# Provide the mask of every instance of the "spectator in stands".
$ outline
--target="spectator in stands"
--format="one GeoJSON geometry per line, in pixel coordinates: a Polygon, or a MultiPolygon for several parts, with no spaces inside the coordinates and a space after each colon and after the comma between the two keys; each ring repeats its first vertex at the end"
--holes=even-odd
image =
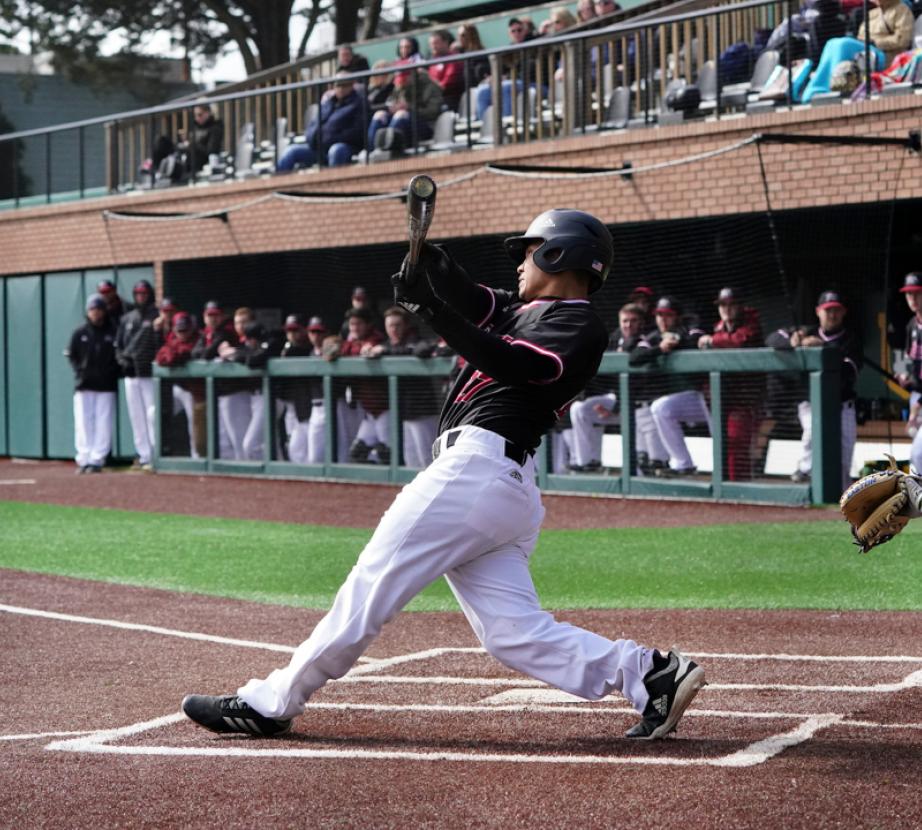
{"type": "MultiPolygon", "coordinates": [[[[173,415],[183,412],[186,418],[190,453],[191,458],[200,458],[206,454],[206,421],[204,387],[201,380],[187,380],[172,383],[173,415]]],[[[172,318],[172,326],[166,333],[165,341],[158,351],[155,358],[158,365],[166,367],[182,367],[191,359],[199,334],[194,317],[186,312],[176,312],[172,318]]]]}
{"type": "MultiPolygon", "coordinates": [[[[399,378],[399,414],[402,421],[402,437],[404,466],[420,469],[428,465],[431,460],[431,449],[436,437],[440,402],[431,378],[399,378]]],[[[384,317],[386,341],[367,350],[367,357],[394,356],[431,356],[435,347],[434,343],[417,339],[406,311],[397,305],[386,310],[384,317]]],[[[383,441],[389,444],[390,416],[389,411],[385,420],[386,428],[383,441]]],[[[358,437],[362,438],[361,428],[358,437]]]]}
{"type": "Polygon", "coordinates": [[[818,59],[828,41],[845,35],[846,25],[839,0],[805,0],[798,13],[784,20],[774,29],[764,47],[781,53],[783,63],[788,43],[788,29],[790,28],[792,59],[808,57],[814,60],[818,59]]]}
{"type": "Polygon", "coordinates": [[[910,454],[912,470],[917,475],[922,473],[922,430],[919,425],[922,420],[922,273],[913,272],[906,275],[903,286],[900,290],[905,296],[913,317],[907,322],[905,344],[905,364],[903,370],[897,376],[900,385],[910,391],[910,405],[907,431],[913,439],[910,454]]]}
{"type": "Polygon", "coordinates": [[[409,36],[405,36],[398,42],[397,53],[398,60],[393,64],[397,66],[409,63],[421,61],[420,47],[417,38],[409,36]]]}
{"type": "Polygon", "coordinates": [[[316,116],[312,119],[305,132],[306,143],[302,144],[291,144],[279,160],[276,170],[289,171],[297,167],[312,167],[321,159],[331,167],[351,164],[353,156],[363,149],[366,127],[365,117],[366,107],[362,99],[362,94],[350,80],[339,77],[345,73],[338,73],[332,87],[334,93],[323,100],[316,116]]]}
{"type": "Polygon", "coordinates": [[[577,7],[577,18],[580,23],[586,23],[593,19],[597,16],[595,9],[593,0],[579,0],[577,7]]]}
{"type": "Polygon", "coordinates": [[[344,73],[356,73],[369,70],[369,64],[367,58],[359,53],[355,53],[351,44],[343,44],[339,45],[337,55],[338,61],[337,74],[344,73]]]}
{"type": "MultiPolygon", "coordinates": [[[[901,0],[871,0],[877,5],[869,14],[869,27],[873,65],[871,70],[880,70],[888,66],[897,55],[911,47],[914,23],[912,12],[901,0]]],[[[830,91],[833,77],[840,64],[856,60],[865,50],[865,23],[861,23],[855,38],[846,37],[829,39],[825,46],[816,70],[806,86],[802,100],[807,103],[817,93],[830,91]]]]}
{"type": "MultiPolygon", "coordinates": [[[[681,424],[709,424],[710,417],[704,397],[698,387],[698,378],[692,375],[668,374],[661,379],[660,389],[669,390],[655,399],[651,406],[651,414],[669,458],[668,466],[656,472],[663,476],[681,476],[694,474],[696,470],[686,444],[681,424]]],[[[630,357],[631,365],[646,365],[677,350],[697,348],[698,339],[704,333],[699,329],[685,327],[681,322],[681,307],[674,297],[665,296],[658,299],[655,309],[656,331],[642,339],[630,357]]]]}
{"type": "Polygon", "coordinates": [[[559,34],[573,26],[577,25],[578,21],[576,17],[564,6],[559,6],[551,9],[549,17],[550,25],[549,34],[553,36],[559,34]]]}
{"type": "Polygon", "coordinates": [[[599,18],[607,16],[621,10],[622,7],[614,0],[594,0],[594,7],[596,15],[599,18]]]}
{"type": "Polygon", "coordinates": [[[161,315],[154,301],[154,288],[148,280],[141,280],[133,288],[134,308],[122,317],[117,330],[116,341],[116,357],[125,380],[125,396],[136,454],[134,466],[144,471],[150,471],[155,442],[154,420],[155,416],[154,389],[152,366],[157,351],[163,342],[160,333],[153,328],[153,321],[161,315]]]}
{"type": "MultiPolygon", "coordinates": [[[[441,87],[425,72],[412,67],[399,71],[395,77],[395,87],[388,99],[386,108],[376,112],[372,118],[368,133],[369,146],[376,146],[375,137],[382,128],[391,128],[399,137],[403,148],[415,146],[416,142],[430,139],[433,134],[433,124],[442,110],[443,98],[441,87]]],[[[388,142],[389,149],[400,151],[401,147],[394,147],[392,142],[388,142]]]]}
{"type": "MultiPolygon", "coordinates": [[[[394,86],[391,74],[386,71],[369,77],[367,92],[368,112],[372,114],[377,111],[386,108],[388,99],[393,92],[394,86]]],[[[375,62],[373,69],[380,70],[390,66],[390,61],[380,60],[375,62]]]]}
{"type": "MultiPolygon", "coordinates": [[[[840,373],[841,385],[841,443],[842,485],[844,489],[851,480],[850,472],[852,457],[857,435],[857,424],[855,411],[856,383],[863,360],[863,350],[857,337],[844,326],[847,309],[840,292],[830,290],[820,293],[815,311],[819,325],[805,329],[799,328],[790,333],[780,330],[768,339],[768,345],[778,348],[815,347],[835,349],[841,356],[843,366],[840,373]],[[786,343],[784,339],[785,333],[789,335],[786,343]]],[[[801,454],[797,467],[791,477],[794,482],[810,481],[812,469],[812,410],[809,400],[802,400],[798,406],[798,418],[802,427],[801,454]]]]}
{"type": "MultiPolygon", "coordinates": [[[[457,36],[457,53],[462,54],[483,51],[485,48],[482,43],[477,27],[471,23],[465,23],[458,27],[457,36]]],[[[469,89],[475,87],[483,81],[490,73],[489,59],[484,57],[468,61],[467,80],[469,89]]]]}
{"type": "MultiPolygon", "coordinates": [[[[464,74],[463,61],[451,61],[433,65],[428,68],[429,77],[440,86],[445,104],[450,110],[457,110],[460,97],[464,90],[464,74]]],[[[447,57],[451,55],[452,37],[451,33],[445,29],[441,29],[429,34],[430,59],[447,57]]]]}
{"type": "MultiPolygon", "coordinates": [[[[754,444],[757,433],[760,403],[764,392],[764,384],[756,377],[736,374],[730,376],[723,389],[722,405],[725,424],[726,448],[726,474],[729,481],[748,480],[752,478],[754,444]]],[[[698,340],[698,349],[753,348],[762,346],[763,338],[758,311],[745,305],[742,293],[736,288],[726,287],[721,289],[715,302],[721,319],[715,324],[713,334],[704,334],[698,340]]]]}
{"type": "MultiPolygon", "coordinates": [[[[586,397],[572,404],[569,412],[573,430],[571,469],[576,472],[595,472],[601,468],[601,455],[604,426],[620,422],[616,410],[618,394],[614,388],[604,388],[612,378],[598,378],[586,389],[586,397]]],[[[634,413],[637,458],[640,471],[647,474],[654,468],[664,468],[668,457],[652,417],[647,396],[642,393],[646,383],[642,377],[632,378],[631,389],[634,413]]],[[[630,354],[638,348],[645,334],[646,312],[638,305],[629,302],[619,310],[619,327],[611,334],[608,351],[630,354]]]]}
{"type": "Polygon", "coordinates": [[[109,322],[117,329],[123,314],[130,310],[130,305],[126,305],[118,293],[115,283],[111,280],[102,280],[97,285],[96,292],[104,298],[109,322]]]}
{"type": "MultiPolygon", "coordinates": [[[[536,35],[532,21],[528,18],[513,17],[508,22],[509,43],[514,44],[523,43],[534,39],[536,35]]],[[[492,103],[492,90],[487,76],[478,88],[477,93],[476,110],[477,118],[482,120],[485,111],[492,103]]],[[[509,78],[502,81],[503,105],[503,115],[508,116],[512,113],[511,94],[512,82],[509,78]]],[[[505,66],[504,75],[515,64],[518,72],[519,55],[515,53],[508,56],[504,61],[505,66]]],[[[534,59],[529,59],[526,63],[526,73],[532,80],[535,76],[534,59]]],[[[524,88],[524,81],[519,76],[516,80],[517,89],[521,92],[524,88]]]]}
{"type": "Polygon", "coordinates": [[[75,375],[74,412],[76,460],[78,473],[97,473],[101,471],[111,448],[119,370],[115,352],[116,329],[109,318],[106,300],[99,294],[91,294],[86,303],[86,322],[74,330],[66,353],[75,375]]]}
{"type": "Polygon", "coordinates": [[[210,156],[219,154],[223,148],[224,128],[223,122],[216,118],[209,104],[203,103],[193,107],[193,122],[189,135],[179,132],[175,143],[169,136],[160,136],[155,143],[152,155],[152,163],[160,179],[178,182],[200,171],[209,160],[210,156]]]}

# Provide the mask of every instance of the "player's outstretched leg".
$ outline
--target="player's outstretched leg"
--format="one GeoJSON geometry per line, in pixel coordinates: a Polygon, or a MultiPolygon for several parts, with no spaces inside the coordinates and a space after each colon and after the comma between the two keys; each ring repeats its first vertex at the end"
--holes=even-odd
{"type": "Polygon", "coordinates": [[[685,657],[677,650],[673,649],[666,657],[655,651],[653,658],[653,667],[644,678],[644,684],[650,697],[642,714],[644,718],[625,733],[625,737],[648,740],[663,738],[675,730],[679,720],[700,689],[706,684],[704,670],[693,661],[685,657]]]}
{"type": "Polygon", "coordinates": [[[289,731],[293,720],[265,717],[235,695],[216,696],[198,695],[185,696],[182,702],[182,712],[196,724],[217,733],[236,733],[269,737],[279,736],[289,731]]]}

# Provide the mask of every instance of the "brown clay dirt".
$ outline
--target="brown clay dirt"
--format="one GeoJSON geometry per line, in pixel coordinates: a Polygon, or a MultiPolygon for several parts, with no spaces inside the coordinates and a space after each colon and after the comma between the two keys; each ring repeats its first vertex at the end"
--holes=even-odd
{"type": "MultiPolygon", "coordinates": [[[[0,827],[204,827],[483,828],[922,827],[922,614],[734,611],[565,611],[557,616],[613,638],[628,636],[661,648],[676,643],[706,666],[709,681],[671,740],[639,745],[619,737],[636,717],[616,696],[592,705],[551,697],[481,652],[461,613],[401,614],[369,649],[366,674],[330,684],[316,695],[290,735],[274,741],[212,735],[174,716],[184,693],[223,693],[282,664],[319,618],[319,612],[12,571],[0,571],[0,827]],[[447,650],[395,664],[374,663],[436,647],[447,650]]],[[[392,488],[221,479],[202,489],[219,492],[190,504],[187,478],[112,473],[74,479],[67,464],[0,464],[0,481],[31,479],[36,484],[3,484],[2,498],[174,512],[245,516],[372,525],[393,494],[392,488]]],[[[677,515],[676,504],[549,496],[549,527],[662,525],[677,515]]],[[[689,504],[687,522],[798,518],[834,519],[833,511],[689,504]]]]}

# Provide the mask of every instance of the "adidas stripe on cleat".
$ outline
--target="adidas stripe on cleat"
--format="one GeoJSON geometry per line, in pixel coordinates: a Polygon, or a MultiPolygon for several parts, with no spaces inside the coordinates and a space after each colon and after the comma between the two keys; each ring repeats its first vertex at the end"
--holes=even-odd
{"type": "Polygon", "coordinates": [[[675,731],[678,722],[691,702],[700,690],[706,684],[704,670],[693,661],[685,657],[676,650],[669,652],[667,665],[660,670],[652,669],[643,680],[649,695],[649,700],[643,712],[643,719],[624,734],[629,738],[651,740],[662,738],[675,731]]]}
{"type": "Polygon", "coordinates": [[[214,732],[255,735],[261,737],[272,737],[281,735],[289,731],[292,723],[291,719],[267,718],[234,695],[221,696],[189,695],[183,699],[181,707],[184,714],[195,723],[214,732]]]}

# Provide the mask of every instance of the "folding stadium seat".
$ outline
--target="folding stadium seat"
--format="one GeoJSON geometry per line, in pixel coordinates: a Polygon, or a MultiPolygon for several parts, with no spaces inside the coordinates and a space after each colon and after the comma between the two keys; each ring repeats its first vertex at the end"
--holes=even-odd
{"type": "Polygon", "coordinates": [[[727,85],[721,89],[721,105],[726,108],[744,108],[751,98],[756,99],[759,93],[764,88],[765,84],[779,62],[780,58],[779,52],[775,50],[764,50],[756,61],[749,81],[745,83],[727,85]]]}

